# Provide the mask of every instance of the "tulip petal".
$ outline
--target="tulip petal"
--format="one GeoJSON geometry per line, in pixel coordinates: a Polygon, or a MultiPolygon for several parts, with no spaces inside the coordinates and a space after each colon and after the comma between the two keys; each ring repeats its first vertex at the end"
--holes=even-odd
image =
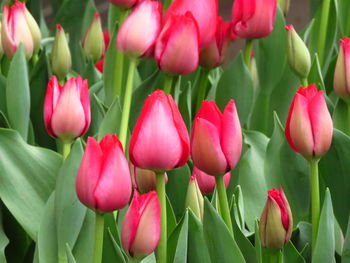
{"type": "Polygon", "coordinates": [[[285,243],[289,241],[291,237],[293,228],[293,218],[290,206],[288,202],[286,197],[282,188],[282,186],[280,186],[280,194],[284,204],[284,208],[285,206],[287,209],[288,216],[289,220],[289,224],[288,226],[285,241],[286,239],[285,243]]]}
{"type": "Polygon", "coordinates": [[[285,242],[286,231],[283,226],[281,219],[281,213],[279,207],[277,203],[274,199],[269,198],[267,204],[267,213],[268,215],[266,221],[265,237],[266,247],[273,248],[281,248],[281,244],[284,244],[285,242]]]}
{"type": "MultiPolygon", "coordinates": [[[[213,192],[215,188],[216,185],[215,176],[209,175],[200,170],[196,167],[194,167],[193,170],[192,175],[196,177],[197,182],[200,189],[203,194],[209,194],[213,192]]],[[[230,182],[231,176],[231,172],[229,172],[224,175],[224,183],[226,188],[227,188],[230,182]]]]}
{"type": "Polygon", "coordinates": [[[80,89],[80,99],[82,106],[84,110],[85,122],[85,126],[82,132],[79,137],[83,136],[87,131],[89,128],[91,120],[90,100],[89,93],[88,85],[88,81],[86,80],[82,80],[81,76],[80,78],[79,76],[76,81],[77,81],[77,87],[81,88],[80,89]]]}
{"type": "Polygon", "coordinates": [[[60,87],[58,82],[56,76],[53,76],[50,80],[48,84],[45,98],[44,103],[44,121],[46,129],[51,136],[56,136],[53,131],[51,125],[51,120],[54,109],[56,106],[58,99],[60,95],[60,91],[61,87],[60,87]]]}
{"type": "Polygon", "coordinates": [[[218,131],[221,132],[222,121],[222,117],[223,115],[219,109],[214,101],[210,101],[204,100],[201,107],[197,113],[196,118],[198,117],[206,120],[211,123],[216,127],[217,127],[218,131]]]}

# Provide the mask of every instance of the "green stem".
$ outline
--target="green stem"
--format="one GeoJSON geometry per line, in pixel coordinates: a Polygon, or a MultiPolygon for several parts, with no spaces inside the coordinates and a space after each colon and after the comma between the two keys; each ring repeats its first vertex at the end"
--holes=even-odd
{"type": "Polygon", "coordinates": [[[64,161],[67,158],[70,152],[71,148],[71,143],[68,143],[62,142],[62,154],[64,161]]]}
{"type": "Polygon", "coordinates": [[[101,263],[102,261],[103,249],[103,245],[104,225],[104,215],[97,212],[96,213],[95,234],[95,244],[94,259],[94,263],[101,263]]]}
{"type": "Polygon", "coordinates": [[[128,130],[129,120],[130,111],[132,98],[133,88],[133,81],[136,68],[137,62],[136,60],[130,60],[129,67],[128,75],[125,93],[124,97],[124,101],[121,120],[119,137],[122,145],[124,149],[125,149],[128,130]]]}
{"type": "Polygon", "coordinates": [[[204,68],[201,68],[200,71],[199,84],[198,89],[198,93],[196,107],[196,113],[200,108],[202,103],[206,96],[207,92],[208,80],[209,70],[204,68]]]}
{"type": "Polygon", "coordinates": [[[308,87],[308,79],[306,78],[300,78],[301,85],[305,88],[308,87]]]}
{"type": "Polygon", "coordinates": [[[158,173],[156,177],[156,187],[157,193],[161,208],[161,235],[157,250],[157,263],[166,263],[167,259],[167,221],[166,202],[165,181],[165,173],[158,173]]]}
{"type": "Polygon", "coordinates": [[[166,74],[165,76],[164,83],[164,93],[167,94],[171,94],[172,90],[172,86],[173,80],[174,77],[171,75],[166,74]]]}
{"type": "Polygon", "coordinates": [[[274,250],[266,248],[262,248],[264,249],[263,256],[263,258],[262,263],[282,263],[282,253],[280,253],[280,250],[274,250]]]}
{"type": "Polygon", "coordinates": [[[250,61],[251,51],[253,47],[253,40],[251,39],[246,39],[244,50],[244,61],[248,68],[250,67],[250,61]]]}
{"type": "Polygon", "coordinates": [[[320,65],[322,66],[324,62],[325,44],[327,36],[328,31],[327,30],[329,14],[330,4],[330,0],[323,0],[321,13],[321,17],[319,33],[319,37],[318,41],[319,45],[318,46],[318,54],[320,65]]]}
{"type": "Polygon", "coordinates": [[[347,107],[347,118],[348,116],[347,121],[347,129],[346,133],[349,137],[350,135],[350,102],[346,101],[347,107]]]}
{"type": "Polygon", "coordinates": [[[317,238],[318,227],[320,211],[320,205],[319,186],[318,165],[318,160],[311,160],[310,163],[311,185],[311,205],[312,227],[312,249],[314,250],[317,238]]]}
{"type": "Polygon", "coordinates": [[[215,176],[216,182],[216,186],[218,194],[220,207],[220,211],[223,219],[228,228],[232,235],[233,235],[233,231],[231,218],[230,211],[228,203],[227,195],[226,194],[226,189],[224,183],[223,175],[218,175],[220,176],[215,176]]]}

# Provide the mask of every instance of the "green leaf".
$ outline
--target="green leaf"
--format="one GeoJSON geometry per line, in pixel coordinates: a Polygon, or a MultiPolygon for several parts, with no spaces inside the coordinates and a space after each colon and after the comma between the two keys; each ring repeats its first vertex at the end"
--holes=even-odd
{"type": "Polygon", "coordinates": [[[348,36],[350,33],[350,24],[348,16],[348,10],[350,10],[350,2],[347,0],[338,0],[339,8],[339,25],[342,37],[343,36],[348,36]]]}
{"type": "Polygon", "coordinates": [[[178,105],[180,112],[189,131],[191,130],[192,119],[191,102],[191,84],[190,82],[182,88],[179,97],[179,101],[178,105]]]}
{"type": "Polygon", "coordinates": [[[30,93],[28,76],[27,63],[24,49],[22,44],[20,45],[17,50],[12,60],[8,74],[7,80],[6,97],[6,103],[7,107],[8,119],[13,129],[17,130],[24,140],[26,141],[28,136],[29,121],[30,117],[30,93]]]}
{"type": "Polygon", "coordinates": [[[105,135],[110,134],[118,134],[119,132],[119,128],[121,117],[121,108],[119,98],[118,96],[113,102],[103,119],[99,129],[98,136],[98,140],[101,140],[105,135]]]}
{"type": "Polygon", "coordinates": [[[167,222],[167,234],[168,238],[176,227],[176,220],[174,212],[169,199],[167,195],[166,201],[168,202],[166,202],[167,222]]]}
{"type": "Polygon", "coordinates": [[[218,84],[216,94],[216,101],[219,107],[223,110],[226,105],[230,99],[234,99],[236,106],[238,110],[239,117],[242,125],[247,124],[249,116],[252,109],[253,99],[253,83],[250,72],[244,63],[241,51],[230,65],[223,73],[218,84]]]}
{"type": "Polygon", "coordinates": [[[246,262],[240,250],[232,236],[227,227],[221,218],[210,203],[207,198],[205,198],[204,211],[203,227],[207,245],[212,262],[229,263],[234,259],[235,263],[244,263],[246,262]]]}
{"type": "Polygon", "coordinates": [[[0,179],[2,183],[0,185],[0,197],[6,206],[21,225],[31,237],[34,240],[36,240],[39,225],[43,215],[45,205],[54,188],[56,179],[56,175],[60,166],[62,161],[61,156],[56,153],[46,149],[31,146],[27,144],[16,131],[4,129],[0,129],[0,139],[1,143],[0,152],[0,179]]]}
{"type": "Polygon", "coordinates": [[[76,261],[73,255],[70,247],[68,243],[66,245],[66,253],[68,261],[68,263],[76,263],[76,261]]]}
{"type": "Polygon", "coordinates": [[[283,251],[283,257],[284,263],[305,263],[305,259],[301,256],[297,249],[296,249],[291,241],[290,241],[284,246],[283,251]]]}
{"type": "Polygon", "coordinates": [[[244,203],[242,190],[240,185],[237,185],[234,189],[232,197],[231,208],[231,217],[235,219],[236,223],[240,230],[245,228],[244,208],[244,203]]]}
{"type": "Polygon", "coordinates": [[[187,251],[188,229],[188,213],[186,210],[186,212],[179,223],[176,227],[173,232],[168,239],[167,258],[167,262],[175,262],[179,263],[186,262],[187,256],[187,251]]]}
{"type": "Polygon", "coordinates": [[[254,227],[255,231],[254,239],[255,241],[255,249],[257,257],[257,259],[258,263],[262,263],[262,250],[260,237],[259,230],[259,222],[256,218],[254,227]]]}
{"type": "Polygon", "coordinates": [[[335,108],[333,112],[333,122],[334,128],[335,128],[345,133],[349,133],[350,131],[350,108],[348,105],[343,99],[339,98],[336,104],[335,108]]]}
{"type": "Polygon", "coordinates": [[[325,197],[322,209],[320,216],[320,220],[319,222],[317,238],[314,251],[313,252],[312,263],[328,263],[333,261],[335,251],[334,228],[334,222],[332,202],[330,193],[329,189],[326,189],[325,197]]]}
{"type": "Polygon", "coordinates": [[[1,210],[0,215],[0,262],[4,263],[8,262],[6,260],[5,253],[5,249],[9,243],[9,240],[4,231],[3,222],[3,214],[1,210]]]}
{"type": "Polygon", "coordinates": [[[299,252],[300,251],[302,252],[301,253],[306,260],[307,262],[311,262],[311,253],[312,231],[312,227],[311,223],[302,221],[298,223],[296,227],[297,229],[298,230],[293,233],[293,243],[299,252]]]}
{"type": "Polygon", "coordinates": [[[103,260],[104,263],[107,262],[116,262],[125,263],[126,261],[123,255],[122,249],[121,248],[115,240],[113,236],[113,235],[109,229],[108,230],[107,235],[108,235],[110,242],[112,242],[114,249],[114,254],[112,255],[105,256],[103,260]],[[110,260],[113,259],[115,260],[110,260]]]}
{"type": "Polygon", "coordinates": [[[308,82],[311,83],[309,84],[314,83],[324,91],[325,91],[325,85],[323,79],[321,67],[319,61],[318,56],[319,55],[315,54],[312,64],[310,72],[308,78],[308,82]]]}
{"type": "Polygon", "coordinates": [[[341,257],[341,262],[344,263],[350,263],[350,216],[348,222],[347,230],[343,247],[343,249],[341,257]]]}

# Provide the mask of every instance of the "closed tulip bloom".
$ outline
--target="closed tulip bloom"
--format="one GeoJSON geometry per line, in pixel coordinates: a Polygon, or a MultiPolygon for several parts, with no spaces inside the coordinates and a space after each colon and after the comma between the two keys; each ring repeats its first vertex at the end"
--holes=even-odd
{"type": "Polygon", "coordinates": [[[279,249],[283,247],[283,245],[289,241],[291,237],[293,224],[293,220],[291,210],[287,199],[281,186],[279,191],[273,188],[273,189],[268,191],[268,198],[262,214],[261,216],[259,229],[260,231],[260,237],[263,247],[274,249],[279,249]]]}
{"type": "Polygon", "coordinates": [[[51,60],[52,70],[53,74],[57,75],[60,79],[64,79],[67,73],[68,73],[72,66],[72,62],[71,55],[68,43],[65,32],[62,26],[58,24],[56,26],[56,30],[55,39],[52,48],[51,56],[51,60]]]}
{"type": "Polygon", "coordinates": [[[121,236],[122,245],[125,251],[132,257],[140,259],[152,253],[156,248],[160,239],[160,204],[156,192],[152,191],[146,194],[141,195],[135,190],[131,204],[126,214],[122,225],[121,236]]]}
{"type": "Polygon", "coordinates": [[[340,46],[339,53],[337,61],[336,66],[334,77],[334,90],[338,96],[339,96],[348,101],[350,96],[350,40],[349,38],[345,38],[340,40],[340,46]]]}
{"type": "Polygon", "coordinates": [[[187,162],[189,155],[189,137],[187,129],[179,111],[171,95],[165,95],[162,90],[155,90],[146,100],[142,109],[141,114],[136,124],[132,133],[129,152],[131,162],[136,166],[141,168],[148,169],[158,172],[162,172],[181,167],[187,162]]]}
{"type": "Polygon", "coordinates": [[[26,20],[26,9],[25,4],[17,0],[11,7],[4,5],[2,20],[2,24],[1,37],[3,48],[5,53],[8,57],[12,58],[16,51],[20,43],[22,43],[28,60],[32,55],[34,50],[34,44],[32,35],[28,24],[26,20]]]}
{"type": "Polygon", "coordinates": [[[138,0],[109,0],[110,3],[115,5],[121,8],[126,9],[132,8],[133,6],[137,4],[138,0]]]}
{"type": "Polygon", "coordinates": [[[189,74],[196,70],[199,62],[199,37],[197,24],[191,13],[189,12],[183,15],[173,15],[168,19],[161,32],[156,44],[155,52],[155,56],[157,63],[161,70],[173,74],[189,74]]]}
{"type": "Polygon", "coordinates": [[[80,77],[69,79],[62,87],[58,82],[56,76],[53,76],[48,83],[46,95],[44,103],[44,118],[46,129],[51,136],[58,138],[67,143],[72,142],[75,138],[83,136],[89,128],[91,118],[88,85],[87,80],[84,80],[80,77]]]}
{"type": "Polygon", "coordinates": [[[242,132],[235,104],[231,99],[225,108],[223,115],[219,110],[214,101],[203,101],[203,103],[195,118],[191,138],[191,153],[193,162],[196,167],[202,171],[210,175],[223,175],[233,169],[239,160],[242,148],[242,132]]]}
{"type": "Polygon", "coordinates": [[[333,125],[331,117],[327,107],[323,92],[324,91],[318,91],[314,83],[306,88],[301,87],[297,92],[294,98],[289,112],[285,130],[285,134],[288,141],[293,150],[299,153],[308,160],[317,159],[328,151],[331,145],[333,130],[333,125]]]}
{"type": "MultiPolygon", "coordinates": [[[[215,188],[216,184],[215,177],[211,175],[209,175],[195,167],[193,169],[192,176],[195,176],[197,180],[198,185],[200,189],[203,194],[209,194],[213,192],[215,188]]],[[[230,182],[231,176],[231,172],[229,172],[224,175],[224,183],[226,188],[227,188],[230,182]]]]}
{"type": "Polygon", "coordinates": [[[258,38],[262,38],[268,36],[273,30],[274,23],[276,15],[276,7],[277,5],[276,0],[235,0],[233,5],[232,12],[233,31],[237,34],[238,37],[243,38],[251,39],[258,38]]]}
{"type": "Polygon", "coordinates": [[[196,21],[198,26],[199,36],[199,44],[201,49],[206,47],[215,40],[216,25],[217,21],[216,19],[218,14],[218,0],[174,0],[169,7],[165,15],[165,21],[167,22],[174,15],[183,15],[190,11],[196,21]]]}
{"type": "Polygon", "coordinates": [[[104,41],[104,37],[102,29],[101,21],[99,13],[97,12],[94,16],[93,20],[88,29],[84,37],[82,44],[83,49],[86,56],[88,58],[94,61],[95,62],[99,60],[104,53],[105,44],[104,41]]]}
{"type": "Polygon", "coordinates": [[[109,212],[121,209],[128,204],[131,194],[132,188],[128,163],[124,155],[122,145],[116,136],[108,134],[98,143],[94,138],[90,137],[88,138],[85,152],[78,171],[76,179],[76,192],[79,199],[83,204],[92,209],[101,212],[109,212]]]}
{"type": "Polygon", "coordinates": [[[189,181],[185,203],[185,204],[186,209],[187,207],[191,209],[196,216],[202,221],[203,220],[204,210],[204,199],[202,195],[195,176],[191,176],[189,181]]]}
{"type": "Polygon", "coordinates": [[[217,19],[217,28],[215,38],[213,42],[209,44],[209,46],[201,50],[200,55],[200,60],[199,64],[204,67],[211,69],[216,67],[220,65],[224,62],[229,45],[231,41],[232,22],[225,22],[220,15],[217,19]]]}
{"type": "Polygon", "coordinates": [[[162,6],[161,2],[157,1],[148,0],[144,0],[136,6],[136,7],[122,25],[118,33],[117,38],[117,46],[120,51],[133,58],[149,57],[153,56],[155,43],[159,34],[161,28],[162,10],[162,6]]]}

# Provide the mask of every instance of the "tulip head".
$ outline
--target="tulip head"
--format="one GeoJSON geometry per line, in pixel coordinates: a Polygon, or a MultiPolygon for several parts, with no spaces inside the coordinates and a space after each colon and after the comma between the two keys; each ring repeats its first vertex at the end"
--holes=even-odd
{"type": "Polygon", "coordinates": [[[283,12],[285,17],[286,15],[287,17],[288,11],[289,13],[290,4],[290,0],[278,0],[278,4],[283,12]]]}
{"type": "Polygon", "coordinates": [[[104,53],[105,45],[104,41],[104,37],[102,29],[101,21],[99,13],[97,12],[94,16],[93,20],[88,29],[83,40],[82,45],[85,54],[87,58],[93,60],[91,61],[97,62],[101,57],[104,53]]]}
{"type": "Polygon", "coordinates": [[[344,38],[340,40],[340,46],[339,53],[336,65],[334,76],[334,90],[338,96],[342,97],[344,99],[349,102],[350,94],[350,39],[348,38],[344,38]]]}
{"type": "Polygon", "coordinates": [[[58,138],[67,143],[71,143],[75,138],[83,136],[89,128],[91,118],[88,85],[87,80],[84,80],[80,77],[69,79],[62,87],[58,82],[56,76],[53,76],[48,83],[46,95],[44,103],[44,118],[46,129],[51,136],[58,138]]]}
{"type": "Polygon", "coordinates": [[[79,199],[83,204],[92,209],[101,212],[109,212],[121,209],[128,204],[131,194],[132,188],[128,163],[124,155],[121,143],[115,135],[107,135],[98,143],[95,139],[91,137],[88,138],[85,152],[78,171],[76,179],[76,192],[79,199]]]}
{"type": "MultiPolygon", "coordinates": [[[[193,169],[192,176],[196,177],[197,182],[200,190],[201,190],[202,194],[208,194],[213,193],[214,190],[216,185],[215,177],[211,175],[209,175],[204,172],[203,172],[196,167],[193,167],[193,169]]],[[[224,184],[226,188],[227,188],[230,182],[231,176],[231,172],[229,172],[224,175],[224,184]]]]}
{"type": "Polygon", "coordinates": [[[189,11],[183,15],[171,15],[164,26],[157,41],[155,51],[155,58],[160,69],[171,74],[189,74],[196,70],[199,62],[199,37],[197,24],[193,16],[189,11]]]}
{"type": "Polygon", "coordinates": [[[156,248],[160,239],[160,204],[156,192],[152,191],[146,194],[141,195],[135,190],[133,199],[123,221],[121,233],[121,240],[124,250],[131,256],[140,259],[152,253],[156,248]]]}
{"type": "Polygon", "coordinates": [[[213,42],[209,44],[206,48],[201,50],[200,55],[200,60],[199,64],[204,67],[211,69],[221,65],[224,61],[230,42],[231,42],[232,22],[227,22],[223,21],[222,17],[219,16],[217,19],[217,26],[215,38],[213,42]]]}
{"type": "Polygon", "coordinates": [[[273,188],[272,190],[268,191],[268,198],[265,206],[261,216],[259,228],[260,232],[260,237],[263,247],[274,249],[279,249],[283,247],[283,245],[289,241],[291,237],[293,224],[293,220],[291,210],[289,204],[281,186],[279,191],[273,188]]]}
{"type": "Polygon", "coordinates": [[[131,161],[135,166],[146,169],[152,170],[157,172],[161,172],[181,167],[187,162],[189,155],[189,137],[187,129],[179,111],[171,95],[165,95],[162,90],[155,90],[146,100],[142,109],[141,114],[136,124],[132,133],[129,152],[131,161]]]}
{"type": "Polygon", "coordinates": [[[53,74],[57,75],[60,79],[63,79],[72,67],[72,62],[71,55],[64,29],[61,25],[57,24],[56,27],[56,33],[55,38],[52,49],[51,58],[51,62],[52,70],[53,74]]]}
{"type": "Polygon", "coordinates": [[[109,0],[110,3],[115,5],[121,8],[122,9],[127,9],[131,8],[138,3],[138,0],[109,0]]]}
{"type": "Polygon", "coordinates": [[[148,0],[144,0],[137,5],[130,15],[125,21],[122,25],[118,33],[117,38],[117,46],[120,51],[133,58],[149,57],[153,56],[155,43],[159,34],[161,28],[162,10],[162,6],[161,2],[157,1],[148,0]]]}
{"type": "Polygon", "coordinates": [[[306,78],[309,74],[311,67],[311,59],[309,51],[307,47],[294,28],[293,25],[286,25],[287,35],[287,55],[289,64],[293,71],[301,78],[306,78]]]}
{"type": "Polygon", "coordinates": [[[223,115],[219,110],[214,101],[203,101],[203,103],[195,118],[191,138],[191,149],[192,159],[195,166],[202,171],[210,175],[223,175],[233,169],[239,160],[242,148],[242,132],[235,104],[231,99],[225,108],[223,115]]]}
{"type": "Polygon", "coordinates": [[[42,37],[40,29],[36,21],[26,7],[25,10],[25,18],[32,36],[34,48],[34,51],[38,51],[40,47],[42,37]]]}
{"type": "Polygon", "coordinates": [[[191,176],[189,181],[185,203],[185,204],[186,209],[187,207],[191,209],[194,214],[202,221],[203,220],[204,210],[204,200],[199,187],[195,176],[191,176]]]}
{"type": "Polygon", "coordinates": [[[333,131],[333,124],[324,96],[323,91],[318,91],[314,83],[306,88],[301,87],[296,94],[294,98],[289,112],[285,130],[285,134],[288,141],[293,150],[301,154],[305,158],[309,160],[317,160],[329,150],[331,144],[333,131]]]}
{"type": "Polygon", "coordinates": [[[268,36],[273,30],[274,23],[276,15],[276,9],[277,5],[276,0],[235,0],[233,5],[232,12],[233,31],[235,32],[238,37],[243,38],[251,39],[258,38],[262,38],[268,36]]]}

